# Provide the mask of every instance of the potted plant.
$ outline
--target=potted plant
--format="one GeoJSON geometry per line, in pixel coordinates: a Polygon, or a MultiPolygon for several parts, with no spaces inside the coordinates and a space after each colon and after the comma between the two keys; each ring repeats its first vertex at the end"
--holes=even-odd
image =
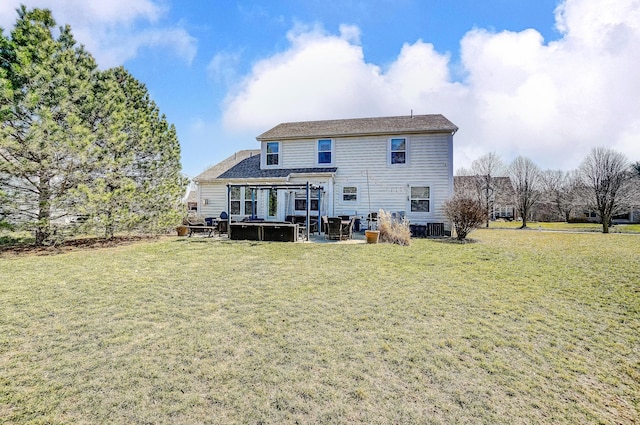
{"type": "Polygon", "coordinates": [[[189,216],[185,215],[182,220],[182,222],[180,225],[176,226],[177,235],[180,236],[185,236],[188,234],[189,230],[189,216]]]}
{"type": "Polygon", "coordinates": [[[189,230],[187,226],[181,224],[176,227],[177,235],[180,236],[185,236],[188,234],[188,230],[189,230]]]}
{"type": "Polygon", "coordinates": [[[379,236],[380,232],[379,230],[365,230],[366,242],[369,243],[374,243],[372,244],[378,243],[379,236]]]}

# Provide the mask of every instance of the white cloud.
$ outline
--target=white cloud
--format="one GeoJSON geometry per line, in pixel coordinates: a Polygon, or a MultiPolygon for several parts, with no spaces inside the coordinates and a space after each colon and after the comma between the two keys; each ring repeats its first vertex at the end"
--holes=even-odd
{"type": "Polygon", "coordinates": [[[223,83],[226,85],[230,85],[237,77],[237,68],[240,63],[241,55],[239,52],[219,52],[212,58],[207,67],[207,71],[210,78],[219,83],[223,83]]]}
{"type": "Polygon", "coordinates": [[[348,41],[353,44],[360,44],[360,37],[361,33],[359,28],[354,25],[346,25],[344,24],[339,27],[340,34],[340,38],[348,41]]]}
{"type": "Polygon", "coordinates": [[[383,73],[379,67],[365,62],[362,47],[353,43],[359,33],[353,29],[343,30],[339,36],[326,34],[319,26],[311,28],[298,26],[288,34],[291,48],[285,52],[261,61],[255,65],[252,72],[239,87],[227,100],[224,122],[230,128],[251,128],[262,131],[284,120],[326,119],[333,118],[371,116],[392,113],[409,115],[411,108],[436,110],[441,101],[446,101],[444,94],[457,95],[459,85],[448,82],[448,58],[437,54],[431,45],[419,41],[413,45],[404,46],[397,61],[393,64],[387,73],[383,73]]]}
{"type": "Polygon", "coordinates": [[[15,11],[23,3],[29,8],[37,7],[50,9],[58,25],[69,24],[77,41],[85,45],[103,68],[124,64],[126,60],[135,57],[141,48],[152,48],[163,47],[190,64],[196,53],[196,40],[184,29],[176,26],[164,27],[157,23],[167,12],[164,6],[153,0],[116,0],[102,1],[68,0],[63,1],[49,0],[4,0],[0,6],[0,24],[7,32],[11,30],[17,18],[15,11]]]}
{"type": "Polygon", "coordinates": [[[252,129],[257,134],[281,122],[322,119],[416,113],[442,113],[461,128],[454,139],[456,167],[464,166],[480,155],[494,151],[509,160],[518,155],[528,156],[543,168],[574,168],[594,146],[608,146],[625,153],[632,160],[640,160],[640,79],[635,72],[640,51],[640,3],[636,0],[620,0],[613,8],[607,0],[567,0],[556,9],[557,26],[561,33],[561,39],[547,44],[536,30],[495,33],[480,29],[470,30],[461,41],[461,58],[465,79],[459,83],[451,81],[449,56],[438,53],[432,45],[419,40],[403,46],[396,60],[384,71],[378,66],[365,61],[357,28],[346,27],[337,35],[327,34],[320,26],[310,27],[297,26],[289,33],[290,49],[260,61],[226,100],[224,122],[228,129],[252,129]]]}
{"type": "MultiPolygon", "coordinates": [[[[318,117],[338,117],[354,115],[354,111],[364,111],[360,115],[366,114],[368,109],[375,108],[376,99],[367,95],[367,86],[382,86],[382,78],[379,68],[364,63],[362,49],[342,38],[325,34],[320,28],[305,28],[297,27],[288,34],[291,45],[289,50],[259,62],[255,65],[252,72],[228,100],[225,116],[225,123],[233,128],[253,128],[265,129],[284,117],[297,117],[297,119],[314,119],[318,117]]],[[[353,34],[349,33],[348,38],[352,39],[353,34]]]]}

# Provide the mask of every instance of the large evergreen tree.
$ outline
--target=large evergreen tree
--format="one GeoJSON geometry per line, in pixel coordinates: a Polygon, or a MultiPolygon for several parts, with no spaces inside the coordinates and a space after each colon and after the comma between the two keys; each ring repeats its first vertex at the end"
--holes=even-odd
{"type": "Polygon", "coordinates": [[[5,213],[9,220],[35,231],[37,245],[49,241],[62,218],[81,214],[87,217],[85,230],[98,228],[105,237],[113,237],[115,232],[132,230],[153,231],[166,229],[178,220],[180,200],[184,189],[180,163],[180,150],[175,128],[168,123],[148,94],[146,88],[122,68],[99,72],[90,54],[76,44],[69,27],[60,28],[58,38],[53,37],[55,23],[49,10],[36,9],[29,11],[23,6],[18,12],[19,18],[9,38],[0,37],[0,174],[0,215],[5,213]]]}
{"type": "Polygon", "coordinates": [[[97,124],[96,159],[98,166],[93,172],[92,180],[79,187],[80,210],[90,218],[87,223],[99,226],[106,238],[112,238],[115,232],[132,230],[155,231],[162,230],[178,221],[180,200],[184,189],[181,173],[179,145],[174,127],[167,124],[165,117],[160,117],[157,106],[151,101],[146,88],[123,68],[106,70],[100,77],[97,91],[100,107],[95,110],[94,120],[97,124]]]}
{"type": "Polygon", "coordinates": [[[91,156],[91,131],[86,124],[87,116],[93,105],[92,89],[96,68],[93,58],[74,42],[69,26],[61,28],[57,39],[52,35],[55,23],[49,11],[37,9],[28,12],[23,5],[19,12],[19,18],[9,40],[4,43],[1,62],[2,70],[2,126],[0,132],[0,173],[8,177],[4,185],[6,192],[15,197],[15,207],[9,208],[10,216],[35,231],[36,243],[43,244],[51,237],[56,221],[68,213],[69,190],[86,178],[91,156]]]}

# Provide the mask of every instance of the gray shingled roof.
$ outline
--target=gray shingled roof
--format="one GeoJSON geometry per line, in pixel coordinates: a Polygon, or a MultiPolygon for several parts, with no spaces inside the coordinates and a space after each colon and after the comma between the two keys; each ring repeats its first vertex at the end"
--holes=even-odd
{"type": "Polygon", "coordinates": [[[243,150],[239,151],[217,164],[209,168],[194,178],[194,182],[203,182],[215,180],[217,178],[222,174],[246,158],[253,156],[260,156],[261,151],[259,150],[243,150]]]}
{"type": "Polygon", "coordinates": [[[438,114],[424,115],[350,119],[282,123],[256,137],[257,141],[331,137],[340,137],[362,135],[402,134],[456,132],[459,128],[442,115],[438,114]]]}
{"type": "Polygon", "coordinates": [[[286,177],[295,173],[333,173],[337,171],[337,167],[322,167],[300,168],[278,169],[260,169],[260,156],[258,155],[247,158],[225,172],[218,176],[219,179],[272,178],[286,177]]]}
{"type": "Polygon", "coordinates": [[[194,190],[189,190],[185,200],[187,202],[197,202],[197,192],[194,190]]]}

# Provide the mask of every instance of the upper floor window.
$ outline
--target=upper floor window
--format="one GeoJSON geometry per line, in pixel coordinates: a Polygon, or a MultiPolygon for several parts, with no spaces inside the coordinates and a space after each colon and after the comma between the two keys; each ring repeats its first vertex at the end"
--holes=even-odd
{"type": "Polygon", "coordinates": [[[330,139],[321,139],[317,141],[317,160],[318,164],[332,164],[333,160],[333,141],[330,139]]]}
{"type": "Polygon", "coordinates": [[[357,201],[357,196],[358,194],[357,187],[353,186],[344,186],[343,189],[342,193],[342,197],[343,201],[357,201]]]}
{"type": "Polygon", "coordinates": [[[279,142],[267,142],[266,147],[266,165],[269,166],[279,165],[279,146],[280,146],[279,142]]]}
{"type": "Polygon", "coordinates": [[[391,165],[407,164],[408,154],[408,140],[405,138],[392,138],[389,142],[389,161],[391,165]]]}
{"type": "Polygon", "coordinates": [[[426,186],[410,186],[410,200],[411,212],[430,212],[430,187],[426,186]]]}

